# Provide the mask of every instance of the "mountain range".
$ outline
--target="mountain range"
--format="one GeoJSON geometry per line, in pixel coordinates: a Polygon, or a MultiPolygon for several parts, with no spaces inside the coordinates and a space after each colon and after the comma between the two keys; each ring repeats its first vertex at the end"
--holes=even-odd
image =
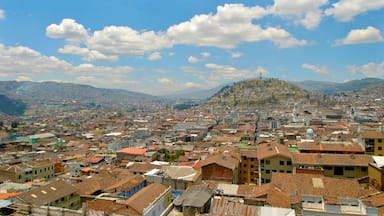
{"type": "Polygon", "coordinates": [[[37,106],[49,103],[58,103],[75,102],[84,104],[113,105],[121,106],[140,104],[146,102],[156,102],[180,99],[207,101],[213,103],[221,102],[240,105],[250,101],[255,104],[262,103],[274,103],[288,98],[307,97],[309,93],[319,93],[328,95],[332,95],[340,92],[355,91],[362,91],[368,88],[373,89],[384,86],[384,80],[375,78],[367,78],[359,80],[353,80],[348,82],[342,83],[315,81],[287,82],[274,79],[257,80],[259,79],[246,80],[235,83],[206,90],[197,90],[190,92],[180,92],[170,95],[160,97],[126,90],[97,88],[88,85],[84,85],[68,83],[46,82],[28,82],[6,81],[0,81],[0,112],[10,115],[21,115],[27,107],[33,105],[37,106]]]}

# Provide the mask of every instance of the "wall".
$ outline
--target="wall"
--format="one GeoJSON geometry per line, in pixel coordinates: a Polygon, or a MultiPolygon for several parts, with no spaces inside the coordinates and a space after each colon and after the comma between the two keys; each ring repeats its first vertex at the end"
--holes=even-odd
{"type": "Polygon", "coordinates": [[[227,182],[232,183],[232,180],[233,174],[232,170],[221,166],[219,166],[216,164],[209,164],[209,165],[202,167],[202,179],[205,180],[210,180],[223,181],[227,182]]]}

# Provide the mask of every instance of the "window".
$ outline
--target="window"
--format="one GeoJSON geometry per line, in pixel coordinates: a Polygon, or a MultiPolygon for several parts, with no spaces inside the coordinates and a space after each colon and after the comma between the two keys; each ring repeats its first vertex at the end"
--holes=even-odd
{"type": "Polygon", "coordinates": [[[270,164],[270,160],[266,160],[265,162],[268,166],[270,164]]]}
{"type": "Polygon", "coordinates": [[[263,164],[264,164],[264,160],[261,160],[260,163],[263,164]]]}
{"type": "Polygon", "coordinates": [[[382,150],[382,147],[380,146],[379,145],[378,150],[382,150]]]}
{"type": "Polygon", "coordinates": [[[251,165],[251,169],[255,168],[254,167],[254,165],[251,165]]]}
{"type": "Polygon", "coordinates": [[[286,172],[283,170],[278,171],[281,173],[282,173],[286,172]]]}
{"type": "Polygon", "coordinates": [[[349,167],[345,167],[345,170],[352,171],[354,170],[354,167],[347,166],[349,167]]]}
{"type": "Polygon", "coordinates": [[[284,161],[280,161],[280,165],[284,165],[284,161]]]}
{"type": "Polygon", "coordinates": [[[344,171],[343,167],[335,167],[334,170],[334,175],[344,175],[344,171]]]}
{"type": "Polygon", "coordinates": [[[378,139],[378,142],[381,143],[382,141],[382,139],[378,139]]]}
{"type": "Polygon", "coordinates": [[[252,163],[254,160],[254,158],[253,158],[250,159],[252,163]]]}
{"type": "Polygon", "coordinates": [[[277,170],[272,170],[272,172],[277,172],[277,170]]]}
{"type": "Polygon", "coordinates": [[[292,171],[291,170],[287,170],[286,174],[287,173],[292,173],[292,171]]]}
{"type": "Polygon", "coordinates": [[[265,170],[267,175],[268,174],[270,173],[270,170],[265,170]]]}
{"type": "Polygon", "coordinates": [[[332,170],[332,167],[330,166],[324,166],[323,168],[326,170],[332,170]]]}
{"type": "Polygon", "coordinates": [[[367,167],[361,167],[361,171],[366,172],[367,171],[367,167]]]}
{"type": "Polygon", "coordinates": [[[292,165],[292,161],[287,161],[287,165],[292,165]]]}

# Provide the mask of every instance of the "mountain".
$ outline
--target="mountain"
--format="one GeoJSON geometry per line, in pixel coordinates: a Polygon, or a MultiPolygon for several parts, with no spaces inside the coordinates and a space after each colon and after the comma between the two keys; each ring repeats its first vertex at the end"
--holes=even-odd
{"type": "Polygon", "coordinates": [[[166,98],[173,99],[177,99],[196,100],[204,100],[212,96],[217,92],[224,86],[222,85],[213,88],[205,90],[195,89],[194,90],[182,91],[167,95],[163,96],[166,98]]]}
{"type": "Polygon", "coordinates": [[[251,80],[246,80],[235,83],[232,85],[228,85],[224,87],[214,95],[208,100],[207,104],[215,105],[215,104],[236,106],[253,105],[261,105],[272,104],[285,103],[289,100],[308,99],[310,96],[309,92],[290,83],[283,81],[275,79],[253,79],[251,80]]]}
{"type": "Polygon", "coordinates": [[[324,94],[329,95],[333,95],[340,92],[353,91],[358,91],[362,89],[372,87],[384,85],[384,80],[376,78],[363,78],[365,79],[355,80],[350,81],[343,83],[330,82],[316,81],[311,81],[291,82],[291,83],[298,86],[311,92],[315,92],[324,94]]]}
{"type": "Polygon", "coordinates": [[[140,103],[146,101],[158,100],[158,98],[150,95],[123,90],[98,88],[86,85],[73,84],[69,83],[45,82],[26,82],[4,81],[0,83],[0,92],[9,98],[22,101],[29,105],[33,104],[58,103],[64,103],[69,102],[87,104],[87,103],[104,104],[131,104],[140,103]]]}
{"type": "Polygon", "coordinates": [[[11,99],[4,95],[0,95],[0,112],[4,113],[8,115],[22,115],[26,110],[27,106],[24,102],[17,100],[11,99]]]}

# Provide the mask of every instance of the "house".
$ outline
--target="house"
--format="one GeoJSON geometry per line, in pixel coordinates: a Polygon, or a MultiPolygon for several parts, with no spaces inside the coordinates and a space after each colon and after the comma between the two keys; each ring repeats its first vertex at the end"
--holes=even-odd
{"type": "Polygon", "coordinates": [[[171,203],[171,188],[158,183],[154,183],[149,185],[142,189],[127,200],[124,203],[130,211],[129,215],[141,215],[145,216],[160,215],[171,203]]]}
{"type": "Polygon", "coordinates": [[[285,173],[292,173],[293,168],[292,163],[292,156],[290,151],[289,153],[287,146],[274,142],[267,142],[269,143],[264,143],[257,145],[257,157],[259,166],[258,174],[259,172],[258,181],[260,184],[267,183],[271,182],[272,173],[276,172],[285,173]]]}
{"type": "Polygon", "coordinates": [[[93,216],[102,215],[111,215],[120,216],[129,215],[130,211],[125,204],[116,202],[115,200],[94,199],[93,200],[87,201],[86,204],[86,215],[95,215],[93,216]]]}
{"type": "Polygon", "coordinates": [[[270,189],[268,193],[267,203],[271,206],[278,207],[286,207],[295,209],[297,215],[348,215],[352,214],[361,215],[365,215],[366,209],[360,199],[361,195],[365,193],[360,187],[359,182],[354,179],[349,179],[326,177],[322,175],[298,173],[294,174],[282,173],[273,173],[270,189]]]}
{"type": "Polygon", "coordinates": [[[339,142],[317,141],[311,141],[313,142],[307,141],[297,142],[297,146],[300,153],[323,153],[344,154],[364,154],[365,150],[364,146],[359,143],[351,142],[339,142]]]}
{"type": "Polygon", "coordinates": [[[373,156],[373,162],[371,163],[369,163],[368,170],[369,181],[370,185],[378,190],[384,190],[384,156],[373,156]]]}
{"type": "Polygon", "coordinates": [[[209,157],[201,162],[202,178],[204,180],[213,180],[237,184],[238,182],[238,177],[240,160],[235,156],[227,151],[216,154],[209,157]]]}
{"type": "Polygon", "coordinates": [[[144,152],[145,154],[147,150],[146,149],[138,148],[123,148],[125,149],[121,149],[116,152],[117,160],[120,161],[136,161],[137,158],[141,156],[142,157],[144,157],[144,152]]]}
{"type": "Polygon", "coordinates": [[[155,169],[146,173],[145,176],[147,178],[147,182],[150,183],[156,182],[161,183],[164,185],[169,186],[174,190],[186,190],[190,186],[195,184],[199,184],[201,181],[201,171],[195,169],[191,167],[183,166],[164,166],[160,169],[155,169]]]}
{"type": "Polygon", "coordinates": [[[367,154],[371,154],[379,156],[384,156],[384,133],[379,131],[362,131],[359,137],[359,142],[363,144],[365,146],[366,152],[367,154]]]}
{"type": "Polygon", "coordinates": [[[259,175],[258,170],[259,165],[258,162],[259,162],[257,158],[257,151],[255,150],[242,150],[241,152],[240,150],[241,158],[241,159],[239,171],[239,183],[242,184],[258,184],[259,175]]]}
{"type": "Polygon", "coordinates": [[[55,181],[48,184],[31,190],[20,194],[16,196],[16,202],[28,205],[35,206],[51,206],[72,209],[77,209],[81,207],[80,197],[77,193],[77,189],[69,184],[63,181],[55,181]]]}
{"type": "Polygon", "coordinates": [[[213,191],[206,186],[204,185],[195,185],[190,187],[184,192],[184,193],[176,198],[173,202],[173,203],[176,208],[177,209],[182,212],[184,216],[193,216],[197,214],[209,213],[210,204],[211,199],[213,195],[213,191]]]}
{"type": "Polygon", "coordinates": [[[113,193],[117,194],[118,197],[128,198],[130,197],[140,190],[145,187],[146,183],[146,179],[141,175],[135,175],[133,176],[128,176],[120,179],[114,184],[104,189],[103,192],[108,193],[113,193]]]}
{"type": "Polygon", "coordinates": [[[237,216],[241,215],[242,216],[248,216],[271,215],[278,215],[291,216],[295,216],[295,210],[288,208],[282,208],[262,206],[247,205],[238,200],[228,198],[219,196],[215,196],[212,200],[212,203],[209,215],[216,216],[216,215],[237,216]]]}
{"type": "Polygon", "coordinates": [[[54,174],[55,174],[54,163],[50,161],[46,160],[42,160],[44,161],[32,161],[10,165],[6,165],[0,166],[0,176],[8,179],[16,183],[22,183],[35,180],[36,179],[45,179],[49,180],[49,179],[53,178],[54,174]]]}
{"type": "Polygon", "coordinates": [[[368,155],[364,155],[358,154],[359,155],[336,154],[326,154],[304,153],[292,153],[292,162],[294,166],[294,172],[299,173],[305,173],[322,174],[326,176],[332,177],[355,178],[359,178],[363,177],[368,176],[368,164],[373,161],[372,156],[368,155]]]}

